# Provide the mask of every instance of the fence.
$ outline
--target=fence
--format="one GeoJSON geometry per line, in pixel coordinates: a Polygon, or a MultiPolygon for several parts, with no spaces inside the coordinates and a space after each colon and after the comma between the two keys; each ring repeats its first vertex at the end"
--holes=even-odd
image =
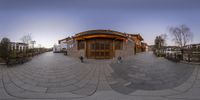
{"type": "Polygon", "coordinates": [[[183,52],[183,59],[184,61],[193,62],[200,62],[200,48],[194,48],[196,49],[192,48],[194,49],[184,49],[183,52]]]}

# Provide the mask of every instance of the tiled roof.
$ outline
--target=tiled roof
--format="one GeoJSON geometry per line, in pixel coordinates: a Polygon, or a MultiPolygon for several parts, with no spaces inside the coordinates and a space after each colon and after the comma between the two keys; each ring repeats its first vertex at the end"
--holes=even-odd
{"type": "Polygon", "coordinates": [[[99,29],[101,30],[92,30],[81,32],[75,35],[75,37],[80,36],[82,36],[94,34],[109,34],[118,35],[126,37],[126,34],[121,32],[110,30],[105,30],[99,29]]]}

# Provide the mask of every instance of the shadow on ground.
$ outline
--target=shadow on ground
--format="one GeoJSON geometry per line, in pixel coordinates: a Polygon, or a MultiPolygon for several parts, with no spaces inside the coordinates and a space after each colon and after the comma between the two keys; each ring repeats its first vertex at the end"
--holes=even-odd
{"type": "Polygon", "coordinates": [[[112,78],[116,80],[116,82],[112,84],[110,84],[111,87],[118,92],[125,94],[128,94],[135,91],[136,90],[159,90],[170,89],[178,86],[185,82],[191,75],[194,69],[195,68],[187,64],[177,63],[172,62],[163,58],[158,58],[154,56],[150,51],[149,53],[145,53],[137,55],[133,57],[129,57],[129,58],[124,60],[122,63],[113,62],[110,64],[111,68],[115,71],[112,74],[112,78]]]}

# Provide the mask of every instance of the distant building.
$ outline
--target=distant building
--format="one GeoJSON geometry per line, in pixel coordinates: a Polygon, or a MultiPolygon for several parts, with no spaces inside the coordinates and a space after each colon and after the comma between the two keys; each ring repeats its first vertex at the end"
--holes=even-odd
{"type": "Polygon", "coordinates": [[[141,50],[142,48],[142,52],[147,52],[148,50],[148,44],[143,42],[140,44],[142,45],[141,50]]]}
{"type": "Polygon", "coordinates": [[[61,52],[65,51],[70,48],[73,47],[69,44],[72,39],[73,41],[72,37],[68,37],[63,39],[62,39],[58,41],[58,45],[54,45],[53,50],[55,52],[61,52]]]}
{"type": "Polygon", "coordinates": [[[11,42],[11,47],[10,47],[12,51],[19,52],[26,52],[27,49],[28,51],[28,44],[16,42],[11,42]]]}
{"type": "Polygon", "coordinates": [[[66,39],[59,40],[59,45],[65,44],[67,47],[67,51],[69,56],[73,56],[77,57],[82,56],[90,59],[106,59],[115,58],[121,56],[121,57],[125,57],[133,55],[137,52],[141,52],[142,50],[142,46],[141,41],[143,41],[143,38],[139,35],[141,34],[129,34],[116,31],[108,30],[88,30],[90,31],[81,32],[77,34],[76,34],[72,37],[64,38],[66,39]]]}
{"type": "Polygon", "coordinates": [[[165,46],[164,49],[164,53],[167,55],[180,54],[181,54],[181,50],[180,47],[176,46],[165,46]]]}
{"type": "Polygon", "coordinates": [[[34,46],[36,43],[36,41],[30,41],[29,46],[28,44],[29,47],[27,48],[31,49],[36,48],[34,46]]]}
{"type": "Polygon", "coordinates": [[[154,47],[154,45],[148,45],[148,51],[153,51],[154,47]]]}
{"type": "Polygon", "coordinates": [[[200,49],[200,44],[192,44],[184,46],[184,49],[200,49]]]}
{"type": "Polygon", "coordinates": [[[139,34],[128,34],[131,40],[132,39],[135,43],[135,47],[134,50],[135,48],[135,53],[143,52],[142,51],[142,47],[143,49],[142,44],[143,39],[142,36],[139,34]]]}
{"type": "Polygon", "coordinates": [[[182,48],[177,46],[168,46],[163,48],[165,48],[164,51],[166,55],[166,57],[170,57],[176,58],[179,56],[180,56],[180,60],[182,60],[190,62],[200,62],[200,44],[189,44],[191,45],[187,45],[182,48]]]}
{"type": "Polygon", "coordinates": [[[183,60],[185,60],[191,62],[200,62],[200,44],[189,44],[191,45],[187,45],[182,48],[184,49],[183,52],[184,52],[183,55],[183,60]]]}

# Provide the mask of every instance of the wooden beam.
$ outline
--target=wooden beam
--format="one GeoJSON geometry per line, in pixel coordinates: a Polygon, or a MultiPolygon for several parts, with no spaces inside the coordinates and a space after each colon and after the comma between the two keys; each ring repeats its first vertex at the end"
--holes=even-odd
{"type": "Polygon", "coordinates": [[[94,35],[82,36],[75,37],[76,40],[82,40],[94,38],[108,38],[115,39],[123,40],[127,39],[124,37],[113,35],[100,34],[96,35],[98,34],[94,35]]]}

